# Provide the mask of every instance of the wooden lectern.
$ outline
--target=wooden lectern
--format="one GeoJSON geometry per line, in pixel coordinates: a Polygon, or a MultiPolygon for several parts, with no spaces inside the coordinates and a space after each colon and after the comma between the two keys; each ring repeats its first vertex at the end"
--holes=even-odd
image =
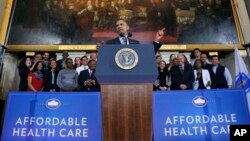
{"type": "Polygon", "coordinates": [[[102,108],[103,137],[104,141],[152,141],[152,102],[153,84],[156,79],[158,73],[156,67],[154,49],[153,45],[139,45],[105,45],[101,47],[99,51],[96,72],[95,74],[101,86],[102,108]],[[123,69],[118,66],[115,60],[117,57],[117,53],[124,49],[131,49],[137,53],[138,57],[138,61],[137,65],[133,68],[129,69],[123,69]]]}

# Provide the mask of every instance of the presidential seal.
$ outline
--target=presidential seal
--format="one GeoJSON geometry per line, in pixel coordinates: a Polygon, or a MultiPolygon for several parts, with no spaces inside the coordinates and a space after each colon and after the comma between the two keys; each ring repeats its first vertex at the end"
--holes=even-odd
{"type": "Polygon", "coordinates": [[[121,49],[116,53],[115,57],[115,61],[118,66],[123,69],[128,70],[133,68],[137,65],[138,61],[138,55],[133,49],[129,48],[125,48],[121,49]]]}

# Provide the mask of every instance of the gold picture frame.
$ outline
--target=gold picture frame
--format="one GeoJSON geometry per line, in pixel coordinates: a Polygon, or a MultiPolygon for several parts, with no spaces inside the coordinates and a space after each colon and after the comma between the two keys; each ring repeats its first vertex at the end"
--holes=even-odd
{"type": "MultiPolygon", "coordinates": [[[[9,44],[8,47],[8,51],[14,51],[12,52],[19,51],[53,51],[68,50],[77,51],[81,50],[87,51],[91,51],[96,49],[94,43],[90,44],[9,44]]],[[[235,43],[231,42],[233,43],[227,44],[170,44],[165,44],[161,47],[161,51],[190,51],[194,49],[195,48],[199,48],[204,51],[229,51],[234,49],[235,43]]],[[[5,42],[9,20],[11,16],[10,14],[11,14],[12,7],[14,0],[6,0],[6,5],[4,11],[4,13],[0,35],[0,42],[3,44],[5,42]]],[[[237,46],[241,45],[243,43],[243,39],[240,26],[237,15],[236,11],[235,0],[230,0],[232,8],[235,25],[235,26],[237,33],[238,41],[237,46]]],[[[181,14],[180,10],[179,13],[176,10],[176,14],[181,14]]],[[[191,12],[188,16],[194,16],[191,12]]],[[[191,21],[192,23],[192,19],[193,18],[189,19],[189,23],[191,21]]],[[[180,19],[179,22],[181,21],[180,19]]]]}

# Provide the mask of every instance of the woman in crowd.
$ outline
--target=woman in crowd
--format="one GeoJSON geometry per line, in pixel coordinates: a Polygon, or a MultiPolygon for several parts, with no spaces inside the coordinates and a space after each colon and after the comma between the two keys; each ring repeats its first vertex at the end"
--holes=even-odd
{"type": "Polygon", "coordinates": [[[163,60],[162,59],[159,63],[158,71],[159,73],[157,74],[159,74],[156,81],[154,85],[154,90],[164,91],[169,90],[170,84],[171,83],[170,74],[166,66],[166,62],[163,60]]]}
{"type": "Polygon", "coordinates": [[[73,60],[71,58],[67,58],[65,61],[65,67],[66,65],[65,69],[62,69],[59,73],[57,79],[57,84],[61,91],[75,91],[78,86],[77,80],[78,78],[78,74],[76,70],[74,69],[73,64],[73,60]]]}
{"type": "Polygon", "coordinates": [[[28,74],[28,89],[26,90],[30,91],[37,92],[42,90],[43,88],[44,80],[43,69],[43,65],[42,61],[38,61],[34,66],[33,70],[28,74]]]}
{"type": "Polygon", "coordinates": [[[76,69],[81,66],[81,58],[80,57],[76,57],[74,61],[74,69],[76,69]]]}
{"type": "Polygon", "coordinates": [[[193,89],[195,90],[200,89],[212,89],[210,88],[211,82],[211,80],[210,75],[208,70],[204,69],[202,69],[202,63],[200,59],[196,59],[195,63],[194,64],[194,69],[195,67],[194,72],[195,80],[193,85],[193,89]]]}
{"type": "Polygon", "coordinates": [[[191,54],[190,56],[191,60],[190,58],[190,62],[192,66],[193,68],[194,66],[194,61],[195,63],[196,59],[200,59],[201,54],[201,50],[199,48],[195,48],[191,54]]]}
{"type": "Polygon", "coordinates": [[[162,59],[161,55],[157,55],[156,58],[156,62],[158,68],[159,66],[159,64],[162,59]]]}
{"type": "Polygon", "coordinates": [[[53,60],[50,60],[49,64],[50,68],[47,72],[46,70],[44,77],[45,75],[45,82],[43,91],[48,91],[52,92],[59,91],[59,87],[57,85],[57,83],[56,83],[59,70],[58,71],[56,60],[52,59],[53,60]]]}
{"type": "Polygon", "coordinates": [[[18,67],[19,74],[20,78],[19,89],[19,91],[27,91],[28,85],[28,75],[30,71],[31,67],[31,61],[30,57],[25,57],[20,63],[18,67]]]}
{"type": "Polygon", "coordinates": [[[166,66],[166,67],[168,70],[169,72],[171,68],[174,64],[174,60],[176,57],[176,55],[175,54],[171,54],[169,58],[169,62],[166,66]]]}

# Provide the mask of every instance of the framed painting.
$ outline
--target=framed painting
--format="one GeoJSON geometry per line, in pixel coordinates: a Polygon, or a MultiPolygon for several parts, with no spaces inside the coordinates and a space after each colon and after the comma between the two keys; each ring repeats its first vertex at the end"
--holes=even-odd
{"type": "Polygon", "coordinates": [[[12,7],[14,13],[9,34],[8,43],[12,48],[25,46],[25,48],[31,46],[37,48],[47,47],[57,49],[72,49],[76,50],[85,49],[94,49],[93,47],[97,42],[106,41],[117,36],[114,29],[116,20],[121,19],[125,19],[129,24],[133,37],[143,43],[151,43],[154,38],[156,31],[164,27],[166,28],[166,33],[162,40],[164,45],[162,49],[168,50],[169,49],[189,49],[188,46],[193,47],[198,47],[206,49],[211,48],[217,50],[219,45],[223,49],[232,49],[233,44],[238,44],[240,41],[239,33],[232,6],[233,0],[17,0],[12,7]]]}

